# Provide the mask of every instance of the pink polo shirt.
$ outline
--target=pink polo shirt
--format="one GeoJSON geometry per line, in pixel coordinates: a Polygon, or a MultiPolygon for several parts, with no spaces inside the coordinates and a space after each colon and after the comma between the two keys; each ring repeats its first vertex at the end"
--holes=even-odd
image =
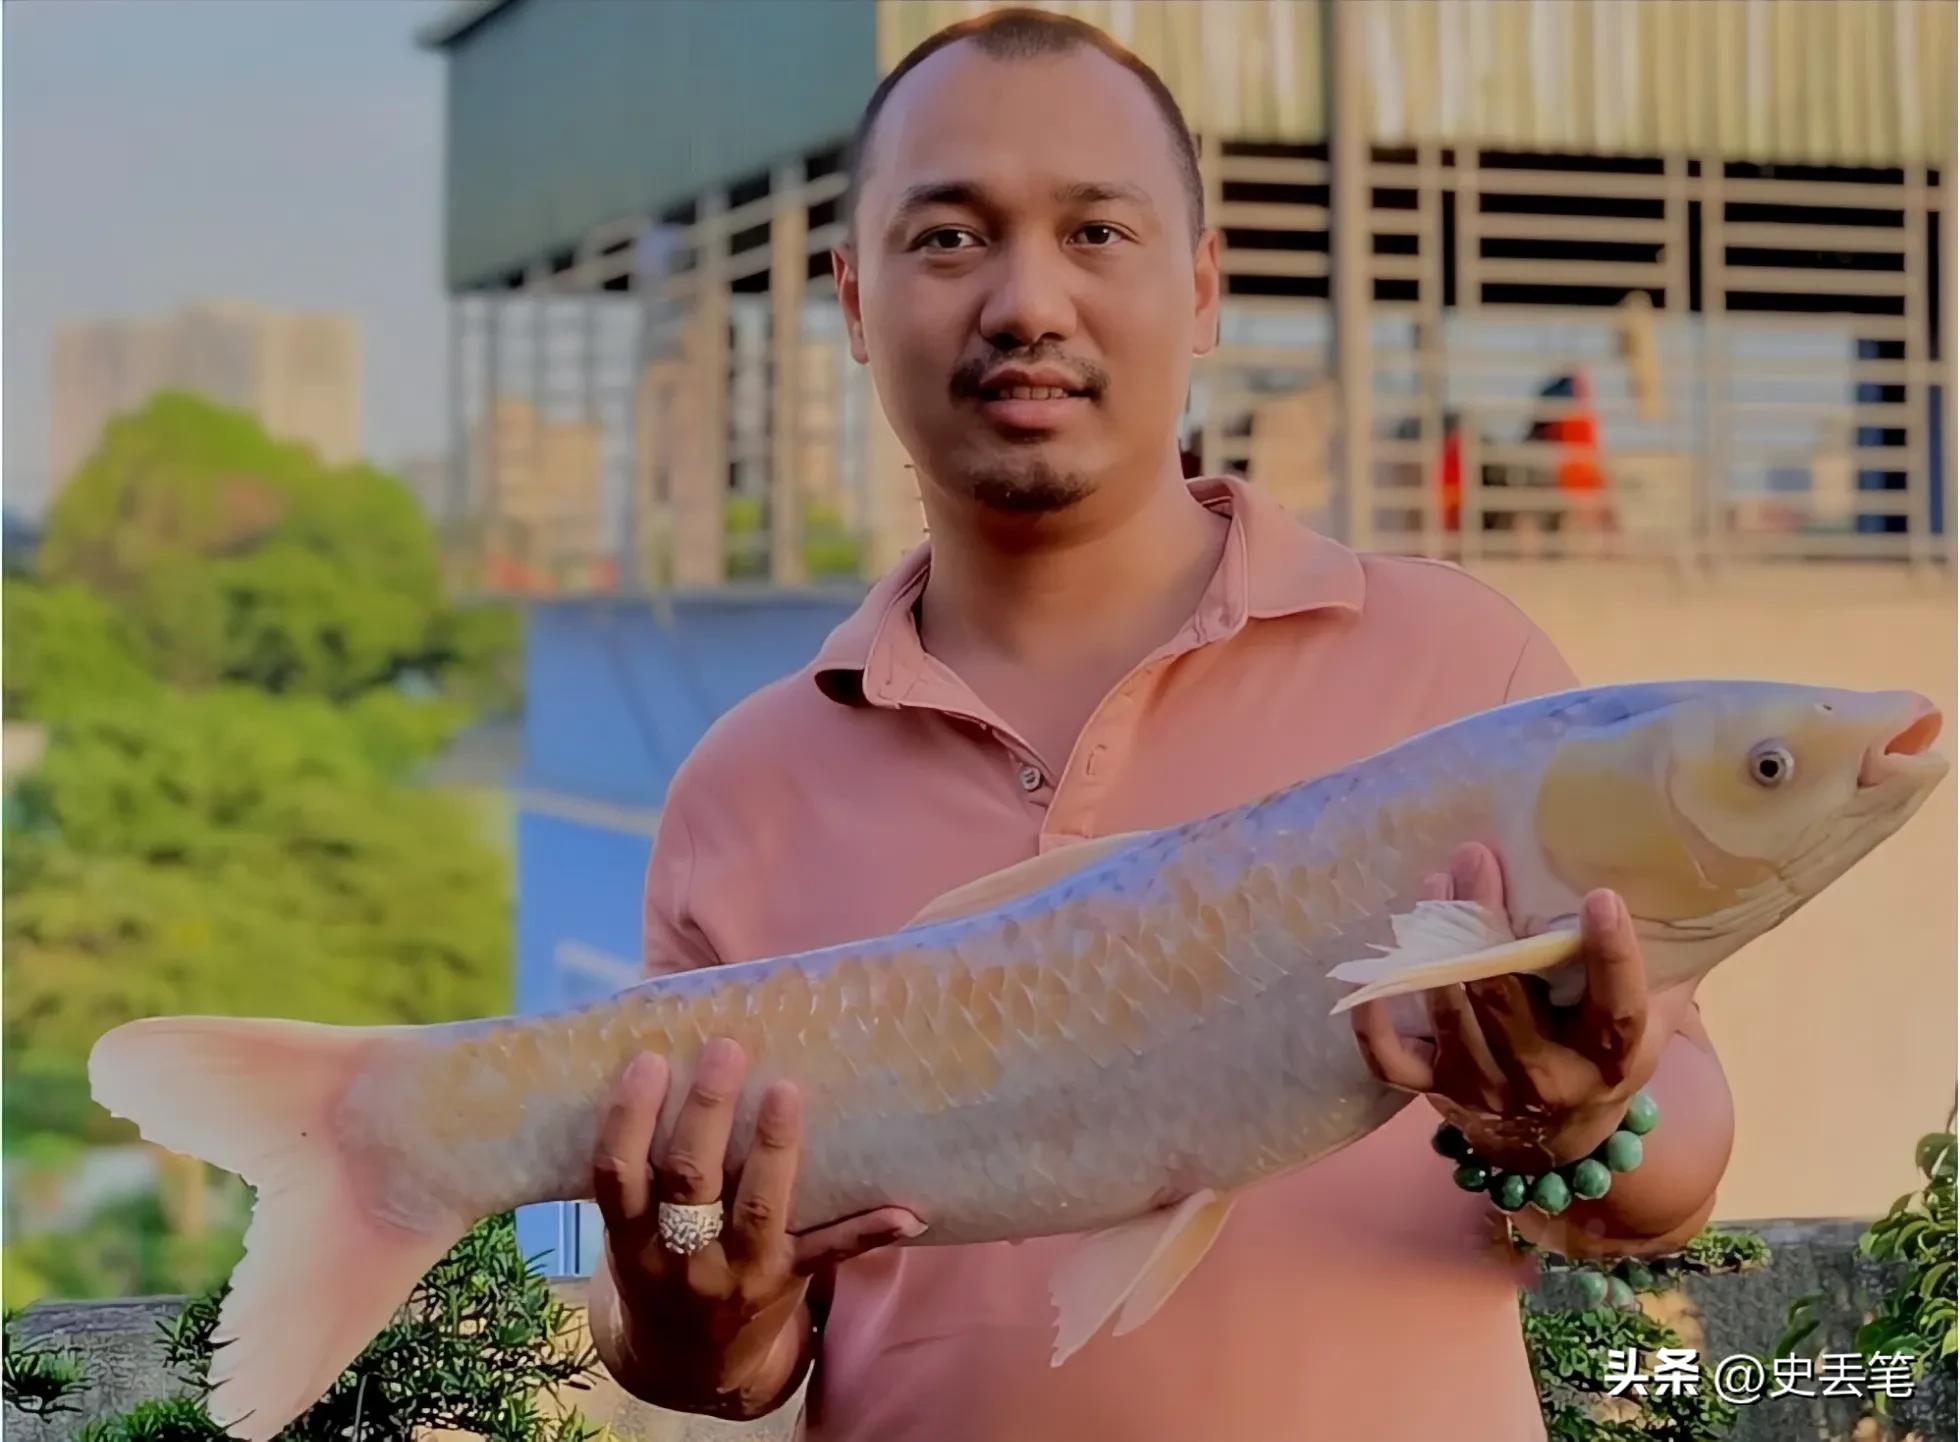
{"type": "MultiPolygon", "coordinates": [[[[1355,553],[1306,529],[1260,491],[1227,477],[1193,482],[1193,491],[1232,520],[1221,564],[1190,622],[1103,699],[1058,774],[922,646],[912,617],[930,557],[924,546],[879,582],[808,667],[748,698],[715,725],[675,778],[656,842],[645,901],[648,968],[661,971],[789,953],[897,930],[940,892],[1079,838],[1180,823],[1335,769],[1437,723],[1575,682],[1550,642],[1506,599],[1452,566],[1355,553]]],[[[1417,1102],[1368,1137],[1319,1163],[1246,1190],[1214,1249],[1150,1322],[1125,1338],[1097,1337],[1060,1369],[1050,1367],[1049,1270],[1074,1240],[884,1250],[842,1268],[807,1407],[811,1442],[1536,1442],[1545,1435],[1521,1337],[1516,1290],[1530,1270],[1501,1252],[1486,1207],[1458,1189],[1428,1145],[1436,1114],[1417,1102]]]]}

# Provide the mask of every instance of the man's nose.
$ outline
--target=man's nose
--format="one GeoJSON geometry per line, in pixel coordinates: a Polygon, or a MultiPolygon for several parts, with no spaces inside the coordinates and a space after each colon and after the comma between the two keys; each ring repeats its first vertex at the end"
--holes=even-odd
{"type": "Polygon", "coordinates": [[[1004,250],[996,262],[996,273],[980,318],[981,333],[998,349],[1026,349],[1049,339],[1067,339],[1075,330],[1075,308],[1064,258],[1032,245],[1015,245],[1004,250]]]}

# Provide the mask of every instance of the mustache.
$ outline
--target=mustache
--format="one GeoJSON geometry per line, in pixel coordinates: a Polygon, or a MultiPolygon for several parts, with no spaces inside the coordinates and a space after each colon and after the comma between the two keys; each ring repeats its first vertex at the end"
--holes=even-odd
{"type": "Polygon", "coordinates": [[[982,383],[987,374],[1004,366],[1019,365],[1031,367],[1048,366],[1064,369],[1072,376],[1070,388],[1080,390],[1093,399],[1099,397],[1108,386],[1109,372],[1091,362],[1073,360],[1054,351],[1035,350],[1027,353],[1001,353],[983,358],[973,358],[959,363],[951,377],[950,392],[955,398],[978,399],[982,394],[982,383]]]}

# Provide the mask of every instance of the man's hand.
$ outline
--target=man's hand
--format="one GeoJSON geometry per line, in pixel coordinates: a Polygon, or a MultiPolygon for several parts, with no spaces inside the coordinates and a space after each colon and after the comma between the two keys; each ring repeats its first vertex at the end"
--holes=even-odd
{"type": "Polygon", "coordinates": [[[607,1230],[604,1265],[594,1283],[593,1333],[601,1357],[625,1387],[655,1404],[680,1410],[738,1416],[764,1415],[791,1394],[811,1356],[812,1327],[805,1297],[813,1274],[878,1246],[919,1235],[925,1226],[906,1209],[881,1208],[796,1237],[787,1232],[802,1138],[800,1095],[789,1082],[774,1083],[761,1098],[753,1145],[738,1175],[730,1175],[726,1151],[747,1065],[739,1044],[721,1037],[704,1048],[677,1119],[657,1158],[651,1156],[671,1074],[666,1058],[647,1053],[629,1065],[604,1120],[593,1164],[593,1190],[607,1230]],[[687,1257],[669,1250],[657,1234],[657,1203],[706,1204],[727,1200],[727,1218],[720,1239],[687,1257]]]}
{"type": "MultiPolygon", "coordinates": [[[[1425,993],[1435,1039],[1426,1045],[1396,1033],[1383,1001],[1364,1003],[1351,1013],[1355,1034],[1371,1072],[1390,1085],[1426,1094],[1439,1112],[1463,1132],[1480,1155],[1504,1169],[1541,1172],[1583,1156],[1614,1130],[1631,1096],[1651,1079],[1692,998],[1686,986],[1650,998],[1638,941],[1623,902],[1610,891],[1596,891],[1586,898],[1581,917],[1586,994],[1577,1008],[1552,1008],[1540,989],[1513,975],[1435,989],[1425,993]]],[[[1449,874],[1428,878],[1424,894],[1432,899],[1472,899],[1502,915],[1505,885],[1497,860],[1488,848],[1472,844],[1454,854],[1449,874]]]]}

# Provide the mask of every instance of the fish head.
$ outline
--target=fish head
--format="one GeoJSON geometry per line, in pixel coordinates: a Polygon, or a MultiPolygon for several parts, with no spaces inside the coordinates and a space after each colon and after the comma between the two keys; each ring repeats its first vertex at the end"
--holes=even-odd
{"type": "Polygon", "coordinates": [[[1910,691],[1864,692],[1769,683],[1709,682],[1638,690],[1645,703],[1580,717],[1555,742],[1536,797],[1535,830],[1547,866],[1573,895],[1601,886],[1619,891],[1644,938],[1693,950],[1699,971],[1788,917],[1901,827],[1947,774],[1950,764],[1933,746],[1942,726],[1940,711],[1925,697],[1910,691]]]}

